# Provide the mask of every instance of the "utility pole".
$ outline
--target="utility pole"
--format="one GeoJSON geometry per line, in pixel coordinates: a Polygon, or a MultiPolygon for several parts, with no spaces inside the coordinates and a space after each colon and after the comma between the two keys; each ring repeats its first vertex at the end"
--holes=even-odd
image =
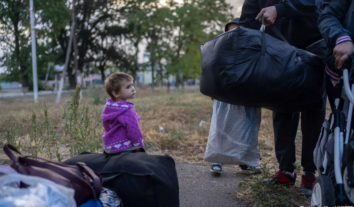
{"type": "Polygon", "coordinates": [[[34,100],[35,103],[39,102],[38,101],[38,86],[37,67],[36,51],[36,47],[35,28],[35,20],[34,15],[33,0],[30,0],[30,16],[31,30],[32,48],[32,64],[33,82],[34,100]]]}
{"type": "MultiPolygon", "coordinates": [[[[74,60],[76,76],[80,75],[79,74],[78,67],[78,62],[77,58],[78,54],[77,47],[77,41],[75,32],[74,30],[73,36],[73,40],[74,56],[74,60]]],[[[75,0],[72,0],[72,22],[76,22],[75,4],[75,0]]]]}
{"type": "MultiPolygon", "coordinates": [[[[81,77],[79,69],[77,57],[78,55],[77,45],[77,41],[75,32],[74,30],[73,39],[73,46],[74,52],[73,57],[74,55],[75,74],[77,81],[78,84],[81,84],[81,77]]],[[[72,22],[76,22],[75,3],[76,3],[75,0],[72,0],[72,22]]],[[[80,92],[80,101],[82,98],[82,89],[80,92]]]]}
{"type": "MultiPolygon", "coordinates": [[[[72,19],[71,32],[68,46],[66,56],[65,62],[65,66],[64,68],[61,77],[62,75],[59,85],[59,89],[57,95],[56,104],[59,104],[63,87],[66,73],[68,67],[70,62],[70,54],[73,40],[75,37],[75,42],[76,44],[75,31],[76,24],[75,17],[75,0],[72,0],[72,19]]],[[[77,52],[74,45],[74,55],[75,67],[75,71],[77,71],[78,70],[77,65],[77,52]]]]}

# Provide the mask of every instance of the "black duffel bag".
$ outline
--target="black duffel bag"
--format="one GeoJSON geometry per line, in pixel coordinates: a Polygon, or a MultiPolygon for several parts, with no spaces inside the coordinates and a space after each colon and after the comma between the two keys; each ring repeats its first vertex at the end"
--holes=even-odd
{"type": "Polygon", "coordinates": [[[133,153],[126,152],[122,153],[110,154],[84,153],[63,162],[63,164],[74,165],[78,162],[83,162],[94,171],[99,174],[100,174],[103,180],[103,187],[110,189],[115,191],[125,207],[179,207],[179,188],[177,175],[174,160],[169,156],[151,155],[141,152],[133,153]]]}
{"type": "Polygon", "coordinates": [[[249,29],[242,27],[238,28],[225,33],[201,45],[202,63],[202,71],[200,85],[200,89],[201,93],[220,101],[232,104],[267,108],[274,111],[281,112],[292,112],[304,110],[318,109],[322,106],[321,87],[324,75],[324,65],[322,59],[318,56],[304,50],[298,49],[285,42],[275,38],[258,30],[249,29]]]}

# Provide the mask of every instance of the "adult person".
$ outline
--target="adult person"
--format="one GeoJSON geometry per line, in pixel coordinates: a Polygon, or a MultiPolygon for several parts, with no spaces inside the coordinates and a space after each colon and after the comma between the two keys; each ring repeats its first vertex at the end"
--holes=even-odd
{"type": "MultiPolygon", "coordinates": [[[[213,114],[212,120],[206,152],[206,158],[208,154],[208,150],[214,151],[215,150],[220,150],[229,155],[231,154],[235,155],[234,160],[238,160],[240,163],[241,172],[249,174],[260,173],[260,154],[258,146],[258,142],[253,141],[258,139],[258,134],[260,126],[261,114],[261,109],[259,108],[236,105],[226,103],[215,100],[213,102],[213,114]],[[231,143],[238,146],[227,146],[231,143]],[[226,150],[230,150],[232,152],[227,153],[226,150]]],[[[225,25],[225,32],[235,29],[239,26],[239,18],[236,18],[225,25]]],[[[222,170],[222,163],[212,163],[210,171],[213,173],[221,174],[222,170]]]]}
{"type": "MultiPolygon", "coordinates": [[[[276,27],[291,45],[301,49],[306,49],[312,44],[322,39],[322,37],[317,27],[317,22],[319,14],[318,6],[314,0],[284,0],[280,2],[279,0],[245,0],[242,10],[240,25],[248,28],[259,29],[261,26],[260,20],[263,15],[265,25],[276,27]]],[[[294,185],[297,175],[295,171],[296,167],[295,160],[296,162],[295,141],[300,117],[300,113],[283,113],[273,112],[273,121],[275,144],[275,151],[277,159],[279,163],[279,170],[268,179],[263,180],[263,182],[271,182],[283,185],[294,185]]],[[[304,172],[302,176],[301,192],[310,197],[315,179],[315,175],[316,167],[313,161],[313,152],[319,136],[321,127],[325,117],[325,103],[323,107],[317,110],[305,111],[301,111],[302,147],[302,153],[301,164],[304,172]]],[[[324,56],[324,49],[319,49],[318,55],[324,56]]],[[[271,36],[278,37],[273,31],[268,31],[271,36]]],[[[325,92],[323,98],[325,102],[325,92]]]]}
{"type": "MultiPolygon", "coordinates": [[[[349,54],[354,50],[354,46],[352,41],[354,37],[354,13],[353,9],[354,0],[338,0],[324,3],[324,9],[320,16],[318,26],[320,31],[324,38],[328,48],[327,55],[327,62],[326,73],[333,83],[338,82],[340,77],[339,73],[340,71],[336,69],[341,69],[345,60],[347,59],[349,54]]],[[[327,84],[327,89],[330,103],[332,108],[334,107],[334,100],[332,99],[333,95],[332,94],[334,89],[332,83],[331,85],[329,80],[327,84]]]]}

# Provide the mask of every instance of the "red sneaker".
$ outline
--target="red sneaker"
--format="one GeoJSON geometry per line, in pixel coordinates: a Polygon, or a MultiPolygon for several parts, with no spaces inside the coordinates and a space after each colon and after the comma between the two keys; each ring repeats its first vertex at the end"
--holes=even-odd
{"type": "Polygon", "coordinates": [[[304,172],[306,173],[302,175],[301,189],[301,193],[306,196],[309,197],[311,196],[314,183],[316,179],[315,174],[308,172],[304,172]]]}
{"type": "Polygon", "coordinates": [[[288,174],[284,173],[287,171],[284,171],[280,170],[275,173],[277,174],[275,174],[269,178],[263,180],[262,183],[268,183],[270,182],[275,184],[286,185],[294,185],[296,180],[296,176],[297,176],[296,172],[294,172],[294,176],[292,176],[288,174]]]}

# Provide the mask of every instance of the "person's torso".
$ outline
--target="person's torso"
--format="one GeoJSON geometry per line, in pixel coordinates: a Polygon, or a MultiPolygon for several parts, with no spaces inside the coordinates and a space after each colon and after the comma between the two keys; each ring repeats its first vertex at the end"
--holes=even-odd
{"type": "MultiPolygon", "coordinates": [[[[321,39],[323,39],[317,26],[319,12],[309,15],[305,15],[299,14],[299,17],[287,18],[285,17],[277,18],[273,26],[277,28],[288,41],[292,45],[298,48],[303,49],[315,42],[321,39]]],[[[258,0],[259,7],[259,11],[255,11],[257,14],[261,9],[281,3],[281,0],[258,0]]],[[[277,38],[279,38],[273,32],[268,30],[267,33],[277,38]]],[[[247,23],[243,26],[247,27],[247,23]]],[[[259,27],[261,25],[259,22],[259,27]]],[[[255,27],[250,27],[253,28],[255,27]]]]}

